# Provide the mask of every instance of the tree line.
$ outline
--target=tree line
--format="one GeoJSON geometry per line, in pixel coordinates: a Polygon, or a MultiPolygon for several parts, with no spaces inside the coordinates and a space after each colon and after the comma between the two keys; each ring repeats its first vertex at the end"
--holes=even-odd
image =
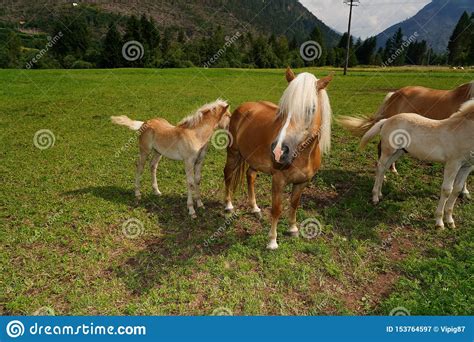
{"type": "Polygon", "coordinates": [[[143,14],[140,18],[131,15],[122,26],[111,21],[103,38],[92,35],[91,27],[85,20],[68,18],[62,18],[53,24],[49,37],[35,38],[6,27],[0,29],[0,60],[0,68],[117,68],[122,67],[175,68],[198,66],[211,67],[266,68],[317,66],[344,66],[347,42],[349,38],[350,53],[349,66],[364,65],[389,66],[412,65],[474,65],[474,12],[470,15],[464,11],[451,36],[446,53],[438,54],[433,51],[425,40],[418,41],[416,32],[407,38],[400,28],[386,43],[384,47],[377,48],[377,37],[370,37],[364,40],[354,38],[344,34],[336,46],[327,46],[320,30],[316,26],[304,41],[298,41],[295,36],[290,40],[285,36],[266,35],[253,32],[236,32],[232,35],[227,35],[219,25],[206,37],[190,38],[182,28],[171,27],[159,28],[153,19],[143,14]],[[317,42],[316,51],[316,58],[304,58],[301,44],[306,41],[317,42]],[[62,22],[70,23],[66,31],[62,22]]]}

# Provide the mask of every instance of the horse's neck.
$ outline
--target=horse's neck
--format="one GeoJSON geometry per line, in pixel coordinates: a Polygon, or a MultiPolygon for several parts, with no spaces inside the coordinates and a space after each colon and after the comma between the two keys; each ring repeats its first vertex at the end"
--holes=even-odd
{"type": "Polygon", "coordinates": [[[191,129],[197,138],[202,144],[203,146],[209,140],[213,133],[216,125],[217,123],[213,118],[209,119],[207,118],[200,121],[199,124],[192,128],[191,129]]]}

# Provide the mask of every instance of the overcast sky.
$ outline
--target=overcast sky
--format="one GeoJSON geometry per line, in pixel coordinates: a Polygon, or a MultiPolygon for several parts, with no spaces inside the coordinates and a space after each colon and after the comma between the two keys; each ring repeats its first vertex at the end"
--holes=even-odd
{"type": "MultiPolygon", "coordinates": [[[[353,36],[364,38],[378,34],[387,28],[416,14],[422,8],[432,0],[360,0],[360,5],[353,8],[353,18],[351,32],[353,36]]],[[[347,27],[349,11],[349,6],[343,4],[343,0],[299,0],[303,5],[327,25],[342,33],[347,31],[347,27]]]]}

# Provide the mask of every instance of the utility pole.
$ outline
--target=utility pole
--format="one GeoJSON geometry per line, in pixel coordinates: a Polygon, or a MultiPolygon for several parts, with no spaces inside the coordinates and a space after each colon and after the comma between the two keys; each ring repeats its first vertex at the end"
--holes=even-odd
{"type": "Polygon", "coordinates": [[[347,34],[348,34],[347,40],[346,51],[346,59],[344,69],[344,75],[346,75],[349,62],[350,51],[350,46],[351,36],[350,32],[351,28],[352,12],[352,7],[357,6],[361,3],[360,2],[359,0],[343,0],[344,4],[349,5],[350,9],[349,15],[348,28],[347,34]]]}

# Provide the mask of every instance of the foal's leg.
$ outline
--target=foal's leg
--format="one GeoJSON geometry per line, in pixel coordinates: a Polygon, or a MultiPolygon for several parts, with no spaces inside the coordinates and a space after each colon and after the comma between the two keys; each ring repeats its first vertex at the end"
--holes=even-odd
{"type": "Polygon", "coordinates": [[[247,170],[247,176],[248,196],[248,200],[251,207],[251,209],[252,213],[259,214],[261,213],[261,209],[258,206],[256,202],[255,187],[255,181],[257,176],[257,172],[253,169],[250,166],[247,170]]]}
{"type": "Polygon", "coordinates": [[[451,194],[453,190],[453,185],[455,181],[457,175],[461,167],[460,162],[448,162],[445,166],[443,183],[441,191],[440,200],[435,214],[436,222],[436,227],[440,228],[444,228],[443,217],[444,209],[447,201],[451,194]]]}
{"type": "Polygon", "coordinates": [[[155,150],[153,157],[151,161],[150,165],[152,180],[152,186],[153,190],[156,195],[161,195],[161,193],[158,187],[157,182],[157,169],[162,155],[155,150]]]}
{"type": "Polygon", "coordinates": [[[299,184],[293,184],[292,192],[291,194],[290,205],[289,220],[290,226],[288,231],[290,235],[294,236],[298,236],[299,235],[298,228],[296,222],[296,215],[297,209],[299,205],[301,196],[304,189],[307,184],[308,183],[301,183],[299,184]]]}
{"type": "MultiPolygon", "coordinates": [[[[395,162],[390,165],[390,171],[398,175],[398,171],[397,171],[395,162]]],[[[378,158],[379,160],[382,154],[382,141],[380,141],[378,145],[378,158]]],[[[384,175],[384,179],[386,178],[384,175]]]]}
{"type": "Polygon", "coordinates": [[[151,148],[147,146],[144,145],[146,144],[140,144],[140,149],[139,156],[137,162],[136,174],[135,181],[135,195],[137,200],[141,200],[140,184],[141,178],[147,158],[151,150],[151,148]]]}
{"type": "Polygon", "coordinates": [[[282,211],[282,194],[285,184],[283,177],[278,175],[273,175],[272,182],[272,211],[271,228],[269,234],[269,242],[267,246],[267,249],[273,250],[278,248],[277,239],[277,227],[278,221],[282,211]]]}
{"type": "Polygon", "coordinates": [[[194,177],[196,196],[197,207],[200,208],[204,208],[204,206],[201,199],[200,187],[201,179],[201,173],[204,160],[208,148],[207,144],[206,146],[202,148],[199,154],[195,163],[194,172],[194,177]]]}
{"type": "Polygon", "coordinates": [[[388,167],[404,154],[403,150],[392,150],[392,154],[387,154],[384,150],[377,164],[376,174],[374,186],[372,192],[372,200],[374,204],[378,203],[382,197],[382,191],[381,193],[385,173],[388,167]]]}
{"type": "Polygon", "coordinates": [[[193,203],[193,199],[195,190],[194,175],[194,170],[195,160],[191,160],[187,159],[189,160],[185,160],[185,170],[186,174],[188,191],[187,204],[189,214],[192,218],[196,218],[196,215],[193,203]]]}
{"type": "Polygon", "coordinates": [[[466,181],[463,187],[462,192],[461,194],[463,198],[470,200],[471,198],[471,196],[467,188],[467,181],[466,181]]]}
{"type": "Polygon", "coordinates": [[[455,228],[455,224],[452,216],[455,203],[459,195],[463,189],[466,185],[467,176],[471,173],[474,168],[474,166],[463,166],[459,171],[456,177],[454,184],[453,191],[448,199],[446,203],[445,209],[446,221],[450,228],[455,228]]]}

